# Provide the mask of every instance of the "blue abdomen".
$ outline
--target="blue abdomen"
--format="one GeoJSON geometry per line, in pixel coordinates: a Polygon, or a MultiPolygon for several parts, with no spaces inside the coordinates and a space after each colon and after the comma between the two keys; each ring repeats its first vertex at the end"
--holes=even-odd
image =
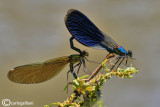
{"type": "Polygon", "coordinates": [[[114,48],[114,53],[115,53],[121,56],[126,55],[128,52],[121,46],[116,47],[118,48],[114,48]]]}

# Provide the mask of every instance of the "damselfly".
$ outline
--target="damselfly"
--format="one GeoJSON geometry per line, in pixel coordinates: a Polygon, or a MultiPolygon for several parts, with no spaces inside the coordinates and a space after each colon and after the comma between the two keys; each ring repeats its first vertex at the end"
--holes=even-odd
{"type": "MultiPolygon", "coordinates": [[[[86,46],[101,49],[105,49],[110,53],[108,54],[114,53],[118,55],[119,55],[118,59],[114,66],[113,67],[118,63],[121,58],[123,58],[122,59],[118,66],[120,65],[125,58],[132,57],[132,51],[128,50],[127,52],[122,46],[119,45],[112,39],[107,35],[97,28],[88,17],[79,11],[74,9],[70,9],[65,17],[65,23],[67,28],[72,35],[72,37],[70,39],[71,48],[74,50],[78,51],[81,55],[81,50],[73,46],[73,39],[75,39],[82,44],[86,46]]],[[[127,61],[126,59],[126,63],[127,65],[127,61]]]]}
{"type": "Polygon", "coordinates": [[[78,71],[81,65],[81,64],[85,64],[85,57],[89,55],[87,51],[82,51],[82,53],[81,55],[77,54],[75,54],[68,56],[61,57],[45,61],[46,62],[35,63],[24,65],[16,67],[13,69],[9,71],[8,76],[9,80],[10,80],[17,83],[27,84],[40,83],[48,80],[52,78],[62,71],[62,70],[69,62],[70,66],[70,71],[73,75],[76,80],[77,76],[75,72],[74,73],[74,68],[78,66],[79,66],[78,71]]]}

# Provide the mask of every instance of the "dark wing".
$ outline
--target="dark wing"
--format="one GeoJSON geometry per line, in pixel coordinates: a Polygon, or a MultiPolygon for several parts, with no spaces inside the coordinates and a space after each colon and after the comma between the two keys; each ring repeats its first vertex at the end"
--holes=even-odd
{"type": "Polygon", "coordinates": [[[58,74],[68,63],[70,58],[68,57],[59,57],[61,58],[57,58],[49,60],[43,63],[35,63],[21,66],[17,67],[12,70],[9,71],[8,76],[9,80],[10,80],[17,83],[28,84],[38,83],[46,81],[52,78],[58,74]]]}
{"type": "Polygon", "coordinates": [[[65,18],[65,23],[69,31],[78,41],[84,45],[95,48],[100,48],[104,49],[104,48],[109,51],[113,51],[111,50],[117,46],[117,45],[113,40],[98,29],[92,22],[89,18],[79,11],[74,9],[70,9],[67,14],[65,18]]]}
{"type": "Polygon", "coordinates": [[[77,10],[71,9],[70,9],[67,14],[65,18],[65,23],[67,27],[70,32],[78,41],[84,45],[89,46],[93,46],[99,44],[100,42],[104,40],[103,36],[97,27],[89,20],[87,16],[86,16],[82,13],[77,10]]]}

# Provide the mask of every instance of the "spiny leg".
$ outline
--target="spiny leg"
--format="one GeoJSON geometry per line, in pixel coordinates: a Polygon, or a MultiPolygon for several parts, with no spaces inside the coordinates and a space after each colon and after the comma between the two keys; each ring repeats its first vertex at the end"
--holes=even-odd
{"type": "Polygon", "coordinates": [[[78,75],[80,68],[82,64],[81,60],[78,65],[79,65],[77,72],[77,76],[78,75]]]}
{"type": "Polygon", "coordinates": [[[121,58],[122,57],[118,57],[118,59],[116,63],[114,64],[110,70],[111,72],[115,66],[119,61],[121,58]]]}
{"type": "Polygon", "coordinates": [[[73,63],[70,63],[70,69],[67,73],[67,82],[68,80],[68,75],[70,71],[73,75],[76,80],[77,78],[77,76],[75,72],[74,73],[74,69],[78,66],[79,66],[78,69],[79,70],[82,62],[80,61],[79,63],[74,66],[73,67],[73,63]]]}
{"type": "MultiPolygon", "coordinates": [[[[74,66],[72,65],[74,64],[70,63],[70,69],[67,73],[67,85],[68,83],[68,78],[69,72],[73,72],[71,70],[71,65],[74,66]]],[[[68,93],[68,89],[67,87],[67,91],[68,93]]],[[[72,69],[73,71],[73,68],[72,69]]]]}
{"type": "Polygon", "coordinates": [[[72,36],[70,39],[70,47],[74,50],[80,53],[81,56],[82,54],[81,50],[75,47],[74,48],[73,39],[76,38],[72,36]]]}
{"type": "Polygon", "coordinates": [[[85,73],[86,71],[86,67],[85,60],[82,58],[83,70],[85,73]]]}
{"type": "Polygon", "coordinates": [[[90,75],[92,73],[88,70],[86,69],[86,65],[84,57],[82,57],[83,70],[84,72],[89,73],[86,71],[89,71],[90,75]]]}
{"type": "Polygon", "coordinates": [[[125,56],[118,65],[116,69],[116,72],[118,68],[121,64],[125,58],[125,56]]]}
{"type": "Polygon", "coordinates": [[[85,56],[84,59],[89,62],[100,64],[101,64],[101,63],[94,61],[88,60],[85,56]]]}
{"type": "Polygon", "coordinates": [[[113,61],[117,60],[117,59],[121,57],[117,57],[114,59],[112,59],[108,61],[109,64],[113,66],[114,66],[113,61]]]}
{"type": "Polygon", "coordinates": [[[126,64],[127,66],[128,61],[128,57],[127,55],[126,64]]]}
{"type": "MultiPolygon", "coordinates": [[[[75,72],[74,73],[74,68],[77,66],[73,67],[73,63],[70,63],[70,71],[73,75],[74,78],[77,79],[77,76],[75,72]]],[[[78,65],[78,64],[77,63],[77,65],[78,65]]]]}
{"type": "MultiPolygon", "coordinates": [[[[126,57],[126,61],[124,65],[123,61],[119,63],[121,65],[122,63],[123,65],[129,67],[127,66],[128,56],[119,56],[119,57],[115,59],[113,59],[107,62],[111,63],[112,67],[114,64],[112,63],[113,61],[118,59],[118,58],[122,58],[125,59],[126,57]]],[[[119,65],[116,66],[118,69],[119,65]]]]}
{"type": "MultiPolygon", "coordinates": [[[[68,79],[69,72],[72,72],[71,69],[67,72],[67,85],[69,84],[68,79]]],[[[68,86],[67,87],[67,94],[68,92],[68,86]]],[[[70,65],[71,67],[71,62],[70,65]]]]}
{"type": "MultiPolygon", "coordinates": [[[[80,68],[82,62],[80,61],[79,63],[74,66],[73,67],[73,63],[70,63],[70,69],[67,73],[67,84],[69,84],[68,79],[69,72],[71,72],[75,79],[77,79],[77,76],[75,72],[74,73],[74,69],[78,66],[80,66],[78,68],[78,72],[80,68]]],[[[67,88],[67,94],[68,92],[68,86],[67,88]]]]}

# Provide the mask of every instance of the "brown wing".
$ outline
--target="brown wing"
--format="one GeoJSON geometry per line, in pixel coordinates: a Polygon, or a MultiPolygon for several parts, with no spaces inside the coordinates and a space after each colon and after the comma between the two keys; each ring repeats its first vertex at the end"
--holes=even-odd
{"type": "Polygon", "coordinates": [[[9,80],[10,80],[17,83],[28,84],[38,83],[46,81],[52,78],[58,74],[69,62],[70,57],[59,57],[61,58],[57,58],[46,61],[43,63],[35,63],[21,66],[17,67],[12,70],[9,71],[8,76],[9,80]]]}

